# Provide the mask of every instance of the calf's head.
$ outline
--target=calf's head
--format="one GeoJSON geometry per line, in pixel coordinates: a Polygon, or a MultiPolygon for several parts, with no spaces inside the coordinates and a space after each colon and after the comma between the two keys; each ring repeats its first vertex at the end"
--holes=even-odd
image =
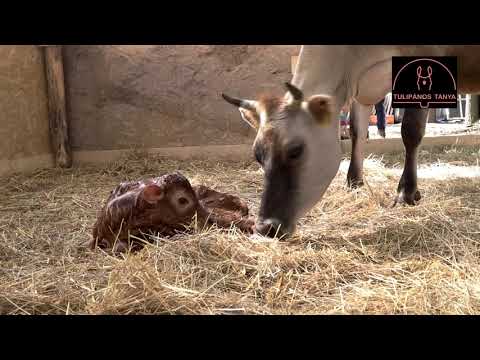
{"type": "Polygon", "coordinates": [[[140,193],[143,204],[142,208],[144,212],[143,217],[147,217],[153,223],[161,223],[169,225],[175,225],[182,223],[189,222],[196,211],[198,206],[198,202],[196,195],[189,182],[186,178],[179,174],[169,174],[169,175],[158,178],[151,182],[143,185],[140,193]]]}
{"type": "Polygon", "coordinates": [[[238,99],[222,94],[225,100],[239,109],[242,117],[257,133],[253,148],[255,158],[264,169],[264,186],[256,229],[260,234],[272,237],[288,236],[294,232],[297,221],[311,209],[321,198],[337,172],[340,164],[340,149],[338,123],[333,117],[339,110],[332,97],[324,95],[315,95],[305,100],[302,91],[291,84],[286,82],[287,94],[283,97],[264,97],[257,100],[238,99]]]}

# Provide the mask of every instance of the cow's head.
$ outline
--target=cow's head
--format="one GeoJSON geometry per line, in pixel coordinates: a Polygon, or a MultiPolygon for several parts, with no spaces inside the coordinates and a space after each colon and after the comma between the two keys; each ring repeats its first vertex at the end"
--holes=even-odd
{"type": "Polygon", "coordinates": [[[239,108],[242,118],[258,132],[253,147],[255,157],[264,170],[264,187],[256,230],[262,235],[282,237],[294,232],[297,221],[319,201],[336,174],[340,163],[340,147],[337,121],[333,118],[340,108],[334,104],[332,96],[316,95],[305,100],[302,91],[287,82],[287,94],[283,97],[266,97],[255,100],[246,100],[236,99],[223,94],[223,99],[239,108]]]}

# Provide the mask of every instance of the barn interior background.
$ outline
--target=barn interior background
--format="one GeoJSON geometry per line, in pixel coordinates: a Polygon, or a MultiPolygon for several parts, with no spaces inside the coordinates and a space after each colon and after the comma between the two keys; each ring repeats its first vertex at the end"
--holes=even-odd
{"type": "Polygon", "coordinates": [[[405,157],[398,124],[387,127],[387,140],[371,137],[364,154],[377,153],[365,159],[365,187],[352,191],[345,186],[348,168],[350,139],[341,142],[346,157],[322,201],[299,224],[297,235],[289,242],[245,236],[229,229],[191,227],[192,231],[171,239],[158,236],[140,254],[119,259],[87,248],[100,207],[121,181],[141,179],[179,171],[195,184],[238,196],[247,202],[252,214],[258,214],[263,175],[254,161],[216,161],[222,157],[252,159],[251,145],[254,135],[235,109],[219,97],[223,91],[242,98],[264,92],[283,93],[282,82],[290,80],[299,46],[0,46],[0,223],[0,314],[416,314],[480,314],[480,172],[479,131],[438,137],[428,130],[442,124],[428,124],[422,146],[439,145],[419,152],[418,174],[422,199],[418,206],[392,206],[405,157]],[[168,157],[148,156],[142,152],[130,153],[131,148],[147,148],[168,157]],[[118,161],[106,164],[74,166],[83,162],[105,162],[118,157],[118,161]],[[73,168],[51,168],[56,164],[69,167],[69,154],[73,156],[73,168]],[[179,161],[173,158],[193,158],[199,156],[208,159],[179,161]]]}
{"type": "MultiPolygon", "coordinates": [[[[215,156],[220,157],[249,157],[253,131],[239,119],[238,113],[221,99],[220,92],[227,91],[236,96],[251,97],[264,92],[283,94],[282,83],[291,79],[300,46],[202,45],[186,46],[164,45],[133,46],[115,45],[93,46],[41,46],[0,46],[0,74],[2,81],[0,88],[0,134],[3,140],[0,144],[0,174],[53,166],[58,159],[58,133],[62,131],[62,101],[64,108],[68,146],[75,163],[113,160],[124,150],[135,148],[153,149],[168,156],[181,157],[215,156]],[[52,92],[64,91],[64,99],[53,98],[52,92]]],[[[397,140],[399,150],[402,144],[397,140]]]]}

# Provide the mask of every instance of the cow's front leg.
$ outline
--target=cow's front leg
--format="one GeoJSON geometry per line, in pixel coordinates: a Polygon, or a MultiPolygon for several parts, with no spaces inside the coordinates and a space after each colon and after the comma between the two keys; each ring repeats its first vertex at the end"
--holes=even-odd
{"type": "Polygon", "coordinates": [[[410,205],[415,205],[421,198],[420,192],[418,191],[417,184],[417,166],[418,150],[425,133],[426,122],[428,117],[428,109],[405,109],[401,130],[403,142],[406,150],[404,170],[397,189],[397,197],[395,201],[394,206],[398,203],[406,203],[410,205]]]}
{"type": "Polygon", "coordinates": [[[353,102],[350,114],[350,131],[352,146],[351,160],[347,176],[347,182],[349,187],[354,188],[359,187],[363,185],[363,172],[364,150],[364,145],[367,139],[368,132],[369,118],[373,107],[363,105],[356,102],[353,102]]]}

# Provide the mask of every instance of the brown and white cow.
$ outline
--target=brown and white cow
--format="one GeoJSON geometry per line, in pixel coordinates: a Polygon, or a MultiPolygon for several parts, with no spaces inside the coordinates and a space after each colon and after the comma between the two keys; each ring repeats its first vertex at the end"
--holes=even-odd
{"type": "MultiPolygon", "coordinates": [[[[303,46],[292,82],[287,85],[287,94],[282,98],[264,98],[256,100],[241,100],[224,95],[225,100],[238,107],[244,120],[258,131],[253,147],[256,158],[263,168],[265,176],[264,187],[256,228],[259,233],[270,236],[294,233],[296,222],[309,211],[321,198],[338,171],[341,157],[338,116],[341,108],[346,104],[353,103],[351,115],[352,137],[352,156],[348,176],[349,185],[356,186],[362,184],[363,148],[366,138],[371,107],[385,96],[391,89],[392,56],[458,56],[458,89],[460,93],[480,93],[480,46],[384,46],[326,45],[322,46],[303,46]]],[[[402,137],[406,151],[405,167],[398,186],[397,202],[413,204],[421,198],[417,186],[417,150],[424,135],[428,110],[406,109],[402,124],[402,137]]]]}

